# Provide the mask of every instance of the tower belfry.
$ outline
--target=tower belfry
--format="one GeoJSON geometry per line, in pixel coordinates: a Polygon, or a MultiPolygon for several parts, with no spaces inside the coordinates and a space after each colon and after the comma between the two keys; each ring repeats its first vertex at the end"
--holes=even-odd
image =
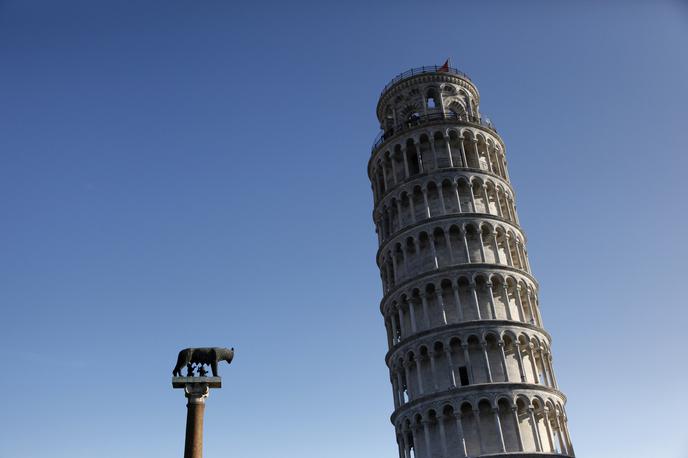
{"type": "Polygon", "coordinates": [[[574,456],[564,408],[566,398],[559,390],[552,366],[550,335],[543,328],[538,297],[538,284],[530,269],[525,243],[526,238],[518,220],[505,157],[505,145],[493,125],[480,115],[478,90],[468,76],[454,68],[442,67],[420,67],[398,75],[383,89],[376,108],[382,131],[373,146],[368,171],[374,194],[374,220],[379,241],[377,259],[384,291],[381,307],[390,347],[385,359],[390,372],[395,409],[391,419],[396,432],[400,458],[442,458],[492,456],[574,456]]]}

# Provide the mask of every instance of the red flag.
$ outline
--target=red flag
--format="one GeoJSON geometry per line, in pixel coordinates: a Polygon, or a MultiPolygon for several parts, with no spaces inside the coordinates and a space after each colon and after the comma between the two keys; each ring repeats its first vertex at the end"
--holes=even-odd
{"type": "Polygon", "coordinates": [[[449,59],[447,59],[443,65],[438,69],[438,72],[448,72],[449,70],[449,59]]]}

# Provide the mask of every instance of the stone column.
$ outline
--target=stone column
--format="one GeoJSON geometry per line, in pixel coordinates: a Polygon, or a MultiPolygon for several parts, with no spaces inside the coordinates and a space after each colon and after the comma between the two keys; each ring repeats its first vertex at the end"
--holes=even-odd
{"type": "Polygon", "coordinates": [[[483,236],[482,233],[482,228],[478,226],[477,231],[479,241],[479,245],[480,253],[482,260],[481,260],[483,263],[487,263],[486,256],[484,242],[483,236]]]}
{"type": "Polygon", "coordinates": [[[430,457],[433,455],[432,453],[430,435],[430,430],[429,432],[430,425],[430,421],[428,420],[423,420],[422,422],[424,435],[426,456],[430,457]]]}
{"type": "Polygon", "coordinates": [[[489,383],[493,383],[492,370],[491,372],[490,366],[487,348],[487,343],[483,341],[481,345],[483,352],[486,367],[486,371],[489,383]]]}
{"type": "Polygon", "coordinates": [[[521,299],[521,289],[522,289],[521,285],[516,284],[514,290],[514,297],[518,312],[520,321],[524,322],[526,321],[525,316],[525,314],[523,306],[521,299]]]}
{"type": "Polygon", "coordinates": [[[460,231],[463,240],[464,250],[465,248],[467,262],[469,263],[473,262],[471,260],[470,252],[467,239],[466,232],[465,228],[461,226],[460,231]]]}
{"type": "Polygon", "coordinates": [[[535,385],[540,383],[540,381],[539,374],[537,368],[537,363],[535,359],[534,352],[533,350],[534,346],[531,342],[526,345],[526,350],[530,359],[531,363],[534,380],[535,385]]]}
{"type": "Polygon", "coordinates": [[[449,257],[449,261],[450,265],[454,265],[454,261],[453,250],[451,244],[451,236],[449,231],[448,230],[444,232],[445,236],[445,242],[446,244],[449,257]]]}
{"type": "Polygon", "coordinates": [[[485,283],[486,288],[487,288],[490,311],[492,315],[492,319],[497,319],[496,309],[495,304],[493,291],[493,287],[492,283],[488,281],[488,282],[485,283]]]}
{"type": "Polygon", "coordinates": [[[533,305],[531,301],[530,294],[531,293],[530,288],[526,288],[526,294],[527,304],[529,308],[531,317],[530,319],[530,323],[532,324],[536,324],[536,320],[535,319],[536,313],[533,307],[533,305]]]}
{"type": "Polygon", "coordinates": [[[507,259],[507,264],[511,267],[516,267],[513,256],[511,252],[511,244],[509,243],[509,239],[511,239],[511,234],[510,236],[507,232],[505,235],[505,240],[507,259]]]}
{"type": "Polygon", "coordinates": [[[419,173],[422,173],[421,174],[425,172],[425,167],[423,163],[421,151],[420,146],[420,144],[414,142],[414,148],[416,151],[417,160],[419,168],[419,173]]]}
{"type": "Polygon", "coordinates": [[[459,141],[461,158],[463,164],[461,165],[465,168],[469,167],[468,166],[468,164],[465,151],[464,139],[463,137],[459,137],[459,141]]]}
{"type": "Polygon", "coordinates": [[[470,384],[472,384],[476,383],[475,380],[471,363],[469,351],[469,347],[468,343],[462,343],[461,346],[463,350],[464,357],[464,361],[468,370],[469,380],[470,384]]]}
{"type": "Polygon", "coordinates": [[[390,376],[390,381],[392,386],[393,392],[393,397],[394,405],[395,409],[399,408],[401,404],[399,402],[399,394],[398,396],[399,391],[397,383],[397,375],[394,370],[392,370],[390,376]]]}
{"type": "Polygon", "coordinates": [[[394,154],[393,154],[391,155],[390,156],[390,160],[392,171],[394,185],[396,185],[398,181],[397,178],[397,173],[395,163],[394,154]]]}
{"type": "Polygon", "coordinates": [[[536,448],[536,451],[540,452],[544,451],[543,449],[543,445],[537,420],[534,411],[534,407],[528,407],[529,415],[533,429],[536,448]]]}
{"type": "Polygon", "coordinates": [[[458,281],[454,282],[453,280],[452,283],[452,287],[455,303],[456,305],[458,322],[463,322],[464,320],[462,307],[460,299],[459,286],[458,281]]]}
{"type": "Polygon", "coordinates": [[[545,425],[547,436],[550,451],[554,451],[555,449],[551,426],[549,416],[550,409],[546,407],[543,410],[543,417],[545,425]]]}
{"type": "Polygon", "coordinates": [[[477,319],[480,320],[482,319],[481,315],[480,310],[479,300],[477,292],[477,286],[475,282],[471,280],[470,286],[474,301],[474,303],[477,315],[477,319]]]}
{"type": "Polygon", "coordinates": [[[179,389],[183,388],[187,399],[187,411],[185,445],[184,458],[202,458],[203,452],[203,422],[204,418],[205,402],[209,394],[210,388],[221,388],[221,377],[216,377],[176,376],[172,378],[172,384],[173,388],[179,389]]]}
{"type": "Polygon", "coordinates": [[[426,217],[427,218],[431,218],[431,211],[428,198],[428,191],[426,187],[422,187],[422,191],[424,202],[426,217]]]}
{"type": "Polygon", "coordinates": [[[408,164],[407,154],[407,150],[405,147],[401,147],[401,152],[404,164],[405,177],[407,180],[410,176],[408,164]]]}
{"type": "Polygon", "coordinates": [[[506,450],[502,428],[501,422],[499,416],[499,412],[498,408],[493,408],[492,410],[494,422],[495,424],[495,428],[498,434],[498,438],[499,440],[498,444],[500,448],[499,451],[504,453],[506,450]]]}
{"type": "Polygon", "coordinates": [[[398,330],[396,324],[396,320],[393,314],[391,315],[390,316],[390,320],[392,331],[392,341],[395,345],[398,341],[398,330]]]}
{"type": "Polygon", "coordinates": [[[498,343],[498,344],[500,351],[501,361],[501,365],[503,370],[504,378],[504,382],[508,382],[509,381],[507,365],[506,360],[506,358],[504,346],[505,346],[504,341],[500,339],[498,343]]]}
{"type": "Polygon", "coordinates": [[[510,301],[507,284],[504,282],[500,285],[502,285],[502,296],[506,305],[506,311],[505,309],[507,321],[508,320],[512,320],[510,301]]]}
{"type": "Polygon", "coordinates": [[[567,446],[564,439],[560,421],[559,420],[559,416],[557,412],[555,412],[554,421],[554,427],[561,452],[564,454],[568,454],[567,446]]]}
{"type": "Polygon", "coordinates": [[[397,230],[399,230],[403,227],[402,210],[401,199],[400,201],[399,199],[395,201],[396,205],[397,215],[397,221],[398,225],[397,230]]]}
{"type": "Polygon", "coordinates": [[[408,441],[408,434],[409,430],[405,429],[402,432],[402,437],[404,452],[404,456],[405,458],[409,458],[410,456],[410,451],[408,441]]]}
{"type": "Polygon", "coordinates": [[[397,367],[396,375],[397,377],[397,382],[398,392],[397,390],[398,401],[400,406],[405,404],[406,400],[404,397],[404,381],[401,372],[402,369],[403,371],[403,365],[402,363],[402,367],[397,367]]]}
{"type": "Polygon", "coordinates": [[[446,146],[446,150],[448,154],[449,163],[451,168],[455,167],[455,165],[452,156],[452,151],[449,137],[445,135],[443,138],[445,142],[446,146]]]}
{"type": "Polygon", "coordinates": [[[435,359],[435,351],[433,350],[428,351],[428,356],[430,361],[432,381],[433,387],[435,392],[439,390],[437,379],[437,375],[435,359]]]}
{"type": "Polygon", "coordinates": [[[439,161],[435,143],[434,138],[429,138],[429,143],[433,157],[434,168],[435,170],[439,169],[439,161]]]}
{"type": "Polygon", "coordinates": [[[513,419],[515,425],[515,429],[518,447],[517,451],[525,451],[523,445],[523,441],[520,426],[520,422],[518,414],[517,407],[513,405],[511,408],[513,419]]]}
{"type": "Polygon", "coordinates": [[[441,212],[442,216],[447,214],[446,206],[443,193],[443,187],[441,182],[437,187],[438,191],[438,195],[440,203],[441,212]]]}
{"type": "Polygon", "coordinates": [[[410,299],[408,299],[404,301],[408,306],[410,319],[411,323],[411,329],[414,334],[417,332],[417,325],[413,301],[410,299]]]}
{"type": "Polygon", "coordinates": [[[414,194],[412,190],[408,195],[410,212],[410,219],[412,224],[415,224],[416,221],[415,212],[414,194]]]}
{"type": "Polygon", "coordinates": [[[526,383],[527,379],[526,378],[523,360],[521,350],[521,346],[520,342],[517,341],[513,343],[517,357],[519,366],[519,372],[521,380],[522,383],[526,383]]]}
{"type": "MultiPolygon", "coordinates": [[[[428,238],[428,242],[430,246],[431,250],[431,254],[433,258],[434,268],[437,269],[439,268],[439,261],[437,251],[435,244],[435,239],[434,235],[430,234],[428,238]]],[[[419,251],[420,249],[420,242],[419,244],[419,251]]]]}
{"type": "Polygon", "coordinates": [[[417,374],[418,389],[419,395],[423,395],[424,393],[424,389],[422,375],[421,362],[420,355],[417,355],[415,358],[416,376],[417,374]]]}
{"type": "Polygon", "coordinates": [[[467,457],[467,453],[466,446],[463,429],[462,424],[462,419],[461,421],[462,415],[460,411],[454,413],[459,441],[460,446],[459,447],[460,457],[463,458],[467,457]]]}
{"type": "Polygon", "coordinates": [[[437,419],[439,428],[440,436],[442,451],[442,458],[448,458],[448,453],[446,433],[445,429],[444,420],[445,418],[443,413],[440,413],[437,419]]]}
{"type": "Polygon", "coordinates": [[[441,285],[440,288],[439,288],[435,290],[436,296],[436,300],[437,304],[440,309],[442,321],[443,324],[447,324],[447,319],[445,306],[441,290],[441,285]]]}
{"type": "Polygon", "coordinates": [[[552,376],[553,388],[558,389],[558,383],[553,369],[552,358],[551,354],[548,353],[547,360],[547,364],[548,364],[551,376],[552,376]]]}
{"type": "MultiPolygon", "coordinates": [[[[402,363],[404,368],[404,373],[406,381],[406,391],[408,402],[412,400],[411,386],[411,382],[410,367],[415,364],[410,361],[406,361],[402,363]]],[[[416,393],[413,393],[413,398],[416,398],[416,393]]]]}
{"type": "Polygon", "coordinates": [[[451,185],[457,200],[457,203],[458,213],[462,213],[463,212],[461,202],[460,195],[458,189],[458,183],[454,180],[451,185]]]}
{"type": "Polygon", "coordinates": [[[428,293],[422,292],[420,295],[423,315],[426,327],[426,329],[430,329],[431,327],[431,323],[428,309],[427,294],[428,293]]]}
{"type": "Polygon", "coordinates": [[[502,218],[504,218],[503,212],[501,206],[501,200],[499,197],[499,189],[495,187],[495,194],[497,210],[497,215],[502,218]]]}
{"type": "Polygon", "coordinates": [[[185,388],[185,395],[187,399],[187,411],[186,434],[184,458],[202,458],[203,452],[203,425],[205,405],[205,401],[209,394],[209,388],[207,384],[199,383],[189,383],[185,388]]]}
{"type": "Polygon", "coordinates": [[[488,214],[492,212],[490,212],[489,202],[489,198],[487,190],[487,186],[483,184],[481,187],[482,189],[483,198],[485,203],[484,205],[485,209],[484,213],[488,214]]]}
{"type": "Polygon", "coordinates": [[[397,309],[399,321],[399,328],[400,326],[399,333],[399,337],[398,341],[400,341],[404,337],[403,333],[404,325],[403,314],[402,305],[400,302],[397,309]]]}
{"type": "Polygon", "coordinates": [[[469,181],[468,187],[469,187],[471,202],[471,208],[470,212],[477,213],[477,209],[476,204],[475,197],[473,189],[473,183],[469,181]]]}
{"type": "Polygon", "coordinates": [[[455,376],[453,360],[451,351],[451,347],[448,343],[446,346],[445,344],[445,353],[446,355],[449,372],[450,378],[450,386],[452,387],[456,387],[457,385],[455,376]]]}
{"type": "Polygon", "coordinates": [[[492,243],[494,251],[495,261],[495,263],[499,264],[503,264],[500,253],[499,252],[499,248],[497,238],[497,232],[493,230],[490,234],[492,238],[492,243]]]}
{"type": "Polygon", "coordinates": [[[483,441],[482,433],[480,423],[480,413],[478,408],[474,408],[473,411],[475,421],[476,431],[478,437],[479,447],[479,455],[482,455],[484,450],[485,450],[485,445],[483,441]]]}

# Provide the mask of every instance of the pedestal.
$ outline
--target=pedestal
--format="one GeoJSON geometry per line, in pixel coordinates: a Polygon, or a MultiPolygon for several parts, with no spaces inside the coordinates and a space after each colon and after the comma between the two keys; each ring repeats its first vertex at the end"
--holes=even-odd
{"type": "Polygon", "coordinates": [[[173,388],[183,388],[187,399],[187,410],[186,433],[184,458],[202,458],[203,450],[203,424],[205,405],[205,401],[209,394],[210,388],[221,388],[221,377],[173,377],[172,382],[173,388]]]}

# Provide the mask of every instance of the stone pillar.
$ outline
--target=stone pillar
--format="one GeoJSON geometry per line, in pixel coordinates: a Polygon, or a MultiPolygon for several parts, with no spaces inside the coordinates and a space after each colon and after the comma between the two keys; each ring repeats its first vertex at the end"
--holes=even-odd
{"type": "Polygon", "coordinates": [[[209,394],[210,388],[221,388],[221,377],[192,377],[173,377],[172,382],[173,388],[183,388],[187,399],[187,414],[184,458],[202,458],[203,452],[203,422],[204,418],[205,402],[209,394]]]}
{"type": "Polygon", "coordinates": [[[426,218],[431,218],[431,211],[428,198],[428,191],[426,187],[422,187],[422,193],[424,201],[425,210],[426,216],[426,218]]]}
{"type": "Polygon", "coordinates": [[[458,432],[460,458],[464,458],[467,457],[466,443],[465,441],[462,422],[462,416],[461,412],[455,412],[454,415],[456,422],[457,434],[458,432]]]}
{"type": "Polygon", "coordinates": [[[441,413],[437,419],[439,428],[440,436],[442,451],[442,458],[448,458],[448,453],[447,440],[444,422],[444,414],[441,413]]]}
{"type": "Polygon", "coordinates": [[[451,348],[449,342],[445,347],[445,352],[449,371],[450,379],[450,387],[455,387],[457,386],[453,364],[451,348]]]}
{"type": "Polygon", "coordinates": [[[459,286],[458,281],[456,282],[452,281],[452,289],[454,297],[454,299],[457,311],[457,318],[458,322],[463,322],[464,318],[463,317],[462,305],[461,304],[459,290],[459,286]]]}
{"type": "Polygon", "coordinates": [[[441,214],[444,215],[448,214],[447,213],[446,206],[443,193],[443,187],[441,182],[437,187],[438,191],[438,195],[440,203],[441,214]]]}
{"type": "Polygon", "coordinates": [[[442,323],[446,325],[447,323],[447,319],[445,306],[441,290],[441,285],[440,288],[439,288],[435,290],[436,296],[436,301],[441,313],[442,323]]]}
{"type": "Polygon", "coordinates": [[[492,371],[491,371],[488,354],[487,347],[487,343],[483,341],[481,345],[483,352],[486,369],[487,376],[488,380],[489,383],[493,383],[492,371]]]}
{"type": "Polygon", "coordinates": [[[209,393],[209,389],[207,384],[202,384],[192,383],[185,386],[185,395],[187,399],[187,411],[186,434],[184,458],[202,458],[203,450],[203,425],[205,405],[205,401],[209,393]]]}
{"type": "Polygon", "coordinates": [[[499,451],[503,453],[506,451],[505,443],[502,428],[501,422],[499,416],[499,412],[498,408],[492,408],[492,412],[496,430],[498,434],[498,439],[499,451]]]}
{"type": "Polygon", "coordinates": [[[525,451],[523,446],[523,442],[520,425],[520,422],[518,414],[517,407],[513,406],[511,408],[513,419],[515,425],[515,429],[517,441],[518,446],[517,451],[525,451]]]}
{"type": "Polygon", "coordinates": [[[465,138],[461,137],[459,138],[460,152],[463,167],[467,169],[468,165],[466,154],[465,151],[464,139],[465,138]]]}

